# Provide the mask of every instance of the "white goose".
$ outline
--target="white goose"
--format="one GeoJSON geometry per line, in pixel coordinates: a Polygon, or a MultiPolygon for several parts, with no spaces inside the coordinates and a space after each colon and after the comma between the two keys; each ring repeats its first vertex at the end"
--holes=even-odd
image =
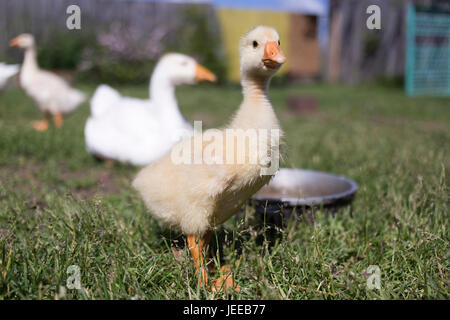
{"type": "Polygon", "coordinates": [[[86,122],[85,131],[85,139],[88,152],[104,159],[114,160],[135,165],[147,165],[167,153],[183,134],[192,134],[192,126],[184,119],[178,107],[175,92],[175,87],[184,84],[192,84],[201,80],[215,81],[216,77],[210,71],[196,63],[194,59],[186,55],[171,53],[162,57],[155,68],[151,77],[149,90],[151,99],[140,99],[121,96],[117,91],[106,85],[100,85],[91,100],[91,115],[86,122]]]}
{"type": "Polygon", "coordinates": [[[20,68],[20,66],[16,64],[17,65],[10,65],[3,63],[0,62],[0,89],[4,88],[9,78],[18,73],[20,68]]]}
{"type": "Polygon", "coordinates": [[[84,94],[80,91],[72,88],[60,77],[52,73],[39,68],[36,58],[36,53],[34,37],[30,34],[22,34],[10,41],[10,46],[17,46],[25,50],[25,54],[20,76],[20,83],[23,88],[45,115],[45,119],[41,121],[33,121],[33,127],[39,131],[44,131],[48,129],[50,116],[52,116],[56,127],[61,127],[63,123],[63,115],[72,111],[78,107],[86,98],[84,94]]]}

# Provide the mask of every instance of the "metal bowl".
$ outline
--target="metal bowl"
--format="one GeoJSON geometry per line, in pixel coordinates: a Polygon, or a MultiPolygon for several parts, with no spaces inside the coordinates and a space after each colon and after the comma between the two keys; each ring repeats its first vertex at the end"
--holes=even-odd
{"type": "Polygon", "coordinates": [[[256,211],[260,213],[277,213],[282,212],[289,217],[294,208],[298,212],[304,208],[308,208],[320,206],[327,206],[336,207],[350,202],[358,189],[358,185],[352,180],[342,176],[311,170],[281,168],[269,183],[258,191],[250,200],[255,206],[256,211]]]}

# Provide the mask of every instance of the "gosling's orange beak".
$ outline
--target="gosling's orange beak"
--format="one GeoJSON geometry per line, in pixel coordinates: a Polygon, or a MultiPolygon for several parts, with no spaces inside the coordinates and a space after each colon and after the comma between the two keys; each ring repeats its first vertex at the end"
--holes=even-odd
{"type": "Polygon", "coordinates": [[[264,53],[264,57],[263,55],[262,61],[267,68],[274,69],[282,65],[286,60],[286,58],[281,51],[277,42],[275,41],[269,41],[265,43],[264,53]]]}
{"type": "Polygon", "coordinates": [[[18,37],[16,37],[10,41],[10,46],[13,47],[13,46],[17,46],[19,45],[19,41],[18,37]]]}
{"type": "Polygon", "coordinates": [[[216,82],[216,76],[210,71],[204,67],[199,64],[196,65],[196,70],[195,81],[199,82],[204,81],[216,82]]]}

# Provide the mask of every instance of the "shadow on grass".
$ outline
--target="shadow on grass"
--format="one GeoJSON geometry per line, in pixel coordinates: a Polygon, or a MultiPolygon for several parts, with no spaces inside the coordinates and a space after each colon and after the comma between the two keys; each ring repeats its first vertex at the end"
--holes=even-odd
{"type": "MultiPolygon", "coordinates": [[[[248,219],[243,228],[237,230],[234,228],[222,226],[215,230],[211,239],[208,250],[209,257],[223,265],[225,264],[225,248],[230,248],[233,253],[238,257],[242,255],[243,249],[249,241],[254,241],[256,247],[260,249],[260,253],[264,254],[271,251],[273,247],[285,240],[289,226],[297,221],[305,223],[315,224],[315,212],[319,210],[327,213],[333,216],[345,207],[350,207],[350,215],[352,211],[352,198],[331,205],[314,208],[312,207],[296,207],[289,209],[278,208],[278,210],[274,210],[263,212],[256,212],[248,219]]],[[[165,239],[174,252],[185,250],[187,246],[186,241],[186,237],[180,232],[175,233],[170,229],[163,227],[157,227],[157,233],[160,238],[165,239]]],[[[236,214],[236,219],[240,220],[243,219],[243,209],[236,214]]]]}

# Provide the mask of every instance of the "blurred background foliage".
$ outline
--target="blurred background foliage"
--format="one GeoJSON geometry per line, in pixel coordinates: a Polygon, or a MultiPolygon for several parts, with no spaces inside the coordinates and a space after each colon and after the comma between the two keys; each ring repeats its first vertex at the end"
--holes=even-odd
{"type": "Polygon", "coordinates": [[[64,33],[55,33],[55,35],[52,39],[41,46],[38,43],[38,48],[37,52],[38,56],[38,62],[40,66],[45,69],[76,69],[82,58],[83,52],[87,46],[92,45],[94,39],[90,36],[86,37],[85,35],[77,34],[68,36],[64,33]]]}
{"type": "Polygon", "coordinates": [[[185,53],[194,57],[203,64],[212,70],[218,78],[219,82],[224,82],[226,78],[226,60],[223,51],[220,33],[205,13],[205,8],[198,6],[188,6],[182,14],[181,20],[186,23],[177,27],[175,32],[176,36],[171,39],[175,40],[167,44],[171,51],[179,51],[185,53]]]}
{"type": "Polygon", "coordinates": [[[209,14],[204,11],[209,9],[201,6],[185,6],[179,19],[164,26],[158,26],[150,22],[145,26],[137,28],[117,22],[113,22],[102,32],[95,34],[86,30],[76,33],[62,29],[56,30],[52,34],[52,38],[37,42],[39,64],[43,69],[58,70],[69,70],[76,71],[77,80],[97,83],[101,82],[113,84],[140,84],[148,82],[153,69],[160,56],[168,52],[180,52],[190,55],[217,75],[220,82],[226,82],[226,62],[221,45],[220,33],[213,24],[209,14]]]}

